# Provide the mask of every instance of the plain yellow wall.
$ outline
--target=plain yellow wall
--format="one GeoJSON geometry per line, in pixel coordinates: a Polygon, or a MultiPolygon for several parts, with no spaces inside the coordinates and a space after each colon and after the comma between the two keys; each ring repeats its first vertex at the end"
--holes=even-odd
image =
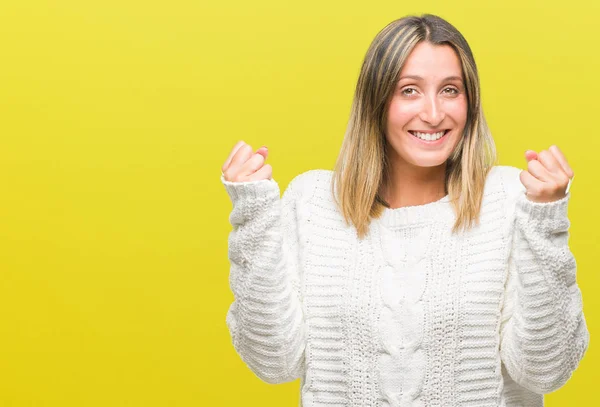
{"type": "Polygon", "coordinates": [[[22,0],[1,2],[0,14],[0,406],[297,406],[299,382],[275,386],[263,383],[248,370],[233,349],[225,323],[226,311],[233,298],[229,290],[227,248],[231,202],[219,180],[220,168],[235,142],[241,139],[256,147],[268,145],[275,178],[283,189],[294,176],[313,167],[331,169],[341,143],[362,58],[375,34],[392,20],[408,14],[430,12],[446,18],[464,34],[473,49],[480,72],[484,108],[497,144],[501,164],[525,167],[524,150],[542,150],[554,143],[563,149],[576,174],[570,206],[571,246],[578,262],[578,272],[592,344],[580,368],[564,388],[546,397],[547,406],[599,406],[596,340],[600,307],[598,260],[598,177],[600,66],[598,51],[600,8],[598,1],[399,1],[259,1],[22,0]]]}

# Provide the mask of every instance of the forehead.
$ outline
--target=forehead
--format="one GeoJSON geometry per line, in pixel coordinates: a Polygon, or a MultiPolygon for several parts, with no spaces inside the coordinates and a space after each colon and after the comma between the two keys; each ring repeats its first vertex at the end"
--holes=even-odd
{"type": "Polygon", "coordinates": [[[433,79],[444,78],[448,76],[457,76],[462,77],[462,67],[459,59],[456,53],[452,47],[448,45],[434,45],[424,41],[416,45],[409,55],[400,73],[400,76],[411,75],[420,76],[426,79],[433,79]]]}

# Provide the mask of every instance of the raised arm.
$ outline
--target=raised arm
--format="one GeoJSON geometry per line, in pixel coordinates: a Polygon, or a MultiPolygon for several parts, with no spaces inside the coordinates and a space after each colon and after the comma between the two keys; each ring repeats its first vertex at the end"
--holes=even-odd
{"type": "Polygon", "coordinates": [[[566,383],[578,365],[588,347],[589,335],[582,307],[582,295],[576,281],[576,261],[568,245],[570,221],[567,216],[567,209],[570,193],[560,200],[546,203],[531,202],[525,195],[525,189],[519,181],[519,170],[513,167],[506,180],[509,196],[508,208],[511,212],[508,237],[512,240],[505,303],[502,311],[500,355],[509,375],[518,384],[538,394],[545,394],[556,390],[566,383]]]}
{"type": "Polygon", "coordinates": [[[235,298],[226,315],[226,323],[230,332],[234,348],[251,370],[263,381],[273,384],[292,381],[300,377],[304,368],[304,354],[306,335],[300,286],[300,273],[296,209],[296,204],[302,193],[303,174],[293,179],[281,198],[278,184],[272,179],[248,182],[231,182],[221,179],[233,203],[233,208],[229,219],[233,228],[229,236],[230,286],[235,298]]]}

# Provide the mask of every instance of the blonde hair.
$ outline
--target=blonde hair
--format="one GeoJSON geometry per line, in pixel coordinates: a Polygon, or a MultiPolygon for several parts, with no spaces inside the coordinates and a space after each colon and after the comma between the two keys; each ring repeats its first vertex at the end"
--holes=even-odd
{"type": "Polygon", "coordinates": [[[479,216],[486,176],[496,161],[496,150],[494,141],[485,119],[480,100],[480,87],[476,64],[468,43],[456,28],[438,16],[425,14],[420,16],[407,16],[392,22],[382,29],[371,43],[363,62],[356,87],[349,120],[340,152],[336,162],[331,186],[335,201],[346,222],[354,225],[361,240],[367,233],[371,219],[380,217],[387,205],[379,195],[380,188],[387,178],[389,164],[386,152],[389,147],[385,136],[388,108],[401,71],[410,53],[419,42],[427,41],[435,45],[449,45],[454,49],[461,62],[468,103],[467,119],[462,137],[446,162],[445,188],[456,214],[456,221],[452,229],[452,234],[479,223],[479,216]]]}

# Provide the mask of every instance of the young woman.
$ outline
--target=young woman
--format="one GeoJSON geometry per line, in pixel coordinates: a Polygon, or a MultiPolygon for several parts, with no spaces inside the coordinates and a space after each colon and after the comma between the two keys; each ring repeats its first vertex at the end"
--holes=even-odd
{"type": "Polygon", "coordinates": [[[541,152],[527,151],[527,170],[496,165],[495,146],[482,111],[478,75],[473,55],[463,36],[449,23],[433,14],[396,19],[379,32],[367,52],[357,84],[349,123],[335,170],[310,170],[294,178],[280,199],[279,186],[273,179],[265,147],[255,152],[246,142],[237,143],[226,160],[221,179],[233,203],[229,241],[230,281],[235,300],[225,317],[236,351],[255,374],[267,383],[281,383],[300,378],[302,406],[543,406],[543,394],[559,389],[570,377],[587,349],[589,337],[576,278],[576,263],[568,245],[568,186],[574,174],[562,152],[555,145],[541,152]]]}

